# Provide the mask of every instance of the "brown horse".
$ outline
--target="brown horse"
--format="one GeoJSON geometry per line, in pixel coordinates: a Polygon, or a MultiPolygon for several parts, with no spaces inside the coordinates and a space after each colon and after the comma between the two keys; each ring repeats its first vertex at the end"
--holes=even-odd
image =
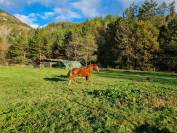
{"type": "Polygon", "coordinates": [[[98,65],[94,64],[91,64],[86,67],[76,68],[71,69],[68,73],[69,80],[69,84],[67,85],[70,85],[72,80],[76,80],[74,79],[79,76],[85,78],[86,80],[90,80],[91,75],[92,71],[96,71],[99,72],[99,68],[98,65]]]}

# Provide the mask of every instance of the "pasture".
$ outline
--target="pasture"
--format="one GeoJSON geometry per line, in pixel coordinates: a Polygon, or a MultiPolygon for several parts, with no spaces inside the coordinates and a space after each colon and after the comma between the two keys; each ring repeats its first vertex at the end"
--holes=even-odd
{"type": "Polygon", "coordinates": [[[68,87],[67,71],[62,69],[45,68],[41,69],[10,67],[0,67],[0,132],[27,132],[31,133],[38,132],[85,132],[90,133],[102,132],[115,133],[119,132],[122,133],[143,132],[147,131],[150,133],[161,132],[165,133],[172,132],[177,132],[177,75],[173,73],[128,71],[122,70],[103,70],[99,73],[94,73],[91,78],[91,82],[87,82],[82,79],[78,79],[68,87]]]}

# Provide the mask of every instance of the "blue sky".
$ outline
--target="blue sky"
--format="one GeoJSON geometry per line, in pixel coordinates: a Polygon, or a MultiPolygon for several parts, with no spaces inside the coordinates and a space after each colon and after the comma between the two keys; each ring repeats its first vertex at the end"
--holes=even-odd
{"type": "MultiPolygon", "coordinates": [[[[116,15],[122,15],[123,11],[134,1],[138,4],[142,3],[145,0],[0,0],[0,8],[5,10],[20,19],[20,20],[34,28],[41,27],[47,25],[48,23],[55,22],[69,21],[76,22],[82,22],[86,20],[87,19],[93,18],[97,16],[116,15]]],[[[161,1],[163,0],[159,0],[157,1],[161,1]]],[[[171,1],[173,0],[169,0],[167,1],[171,1]]]]}

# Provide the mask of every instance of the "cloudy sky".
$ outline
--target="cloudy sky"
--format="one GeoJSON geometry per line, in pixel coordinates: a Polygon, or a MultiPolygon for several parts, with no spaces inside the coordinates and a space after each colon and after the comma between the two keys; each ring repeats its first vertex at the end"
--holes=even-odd
{"type": "MultiPolygon", "coordinates": [[[[128,7],[131,2],[135,1],[135,3],[139,4],[143,3],[144,0],[0,0],[0,9],[2,9],[12,14],[21,20],[34,28],[46,25],[49,23],[54,22],[64,21],[81,22],[85,21],[87,19],[92,18],[97,16],[114,15],[122,15],[124,9],[128,7]]],[[[161,1],[163,0],[159,0],[157,1],[161,1]]],[[[167,1],[171,1],[173,0],[169,0],[167,1]]]]}

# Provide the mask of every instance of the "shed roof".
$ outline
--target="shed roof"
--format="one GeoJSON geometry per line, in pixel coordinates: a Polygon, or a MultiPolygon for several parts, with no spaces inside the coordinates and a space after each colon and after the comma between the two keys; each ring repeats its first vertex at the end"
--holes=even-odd
{"type": "Polygon", "coordinates": [[[83,66],[82,65],[80,62],[76,61],[63,60],[59,60],[59,62],[62,62],[65,66],[66,68],[70,69],[75,67],[79,68],[83,66]]]}

